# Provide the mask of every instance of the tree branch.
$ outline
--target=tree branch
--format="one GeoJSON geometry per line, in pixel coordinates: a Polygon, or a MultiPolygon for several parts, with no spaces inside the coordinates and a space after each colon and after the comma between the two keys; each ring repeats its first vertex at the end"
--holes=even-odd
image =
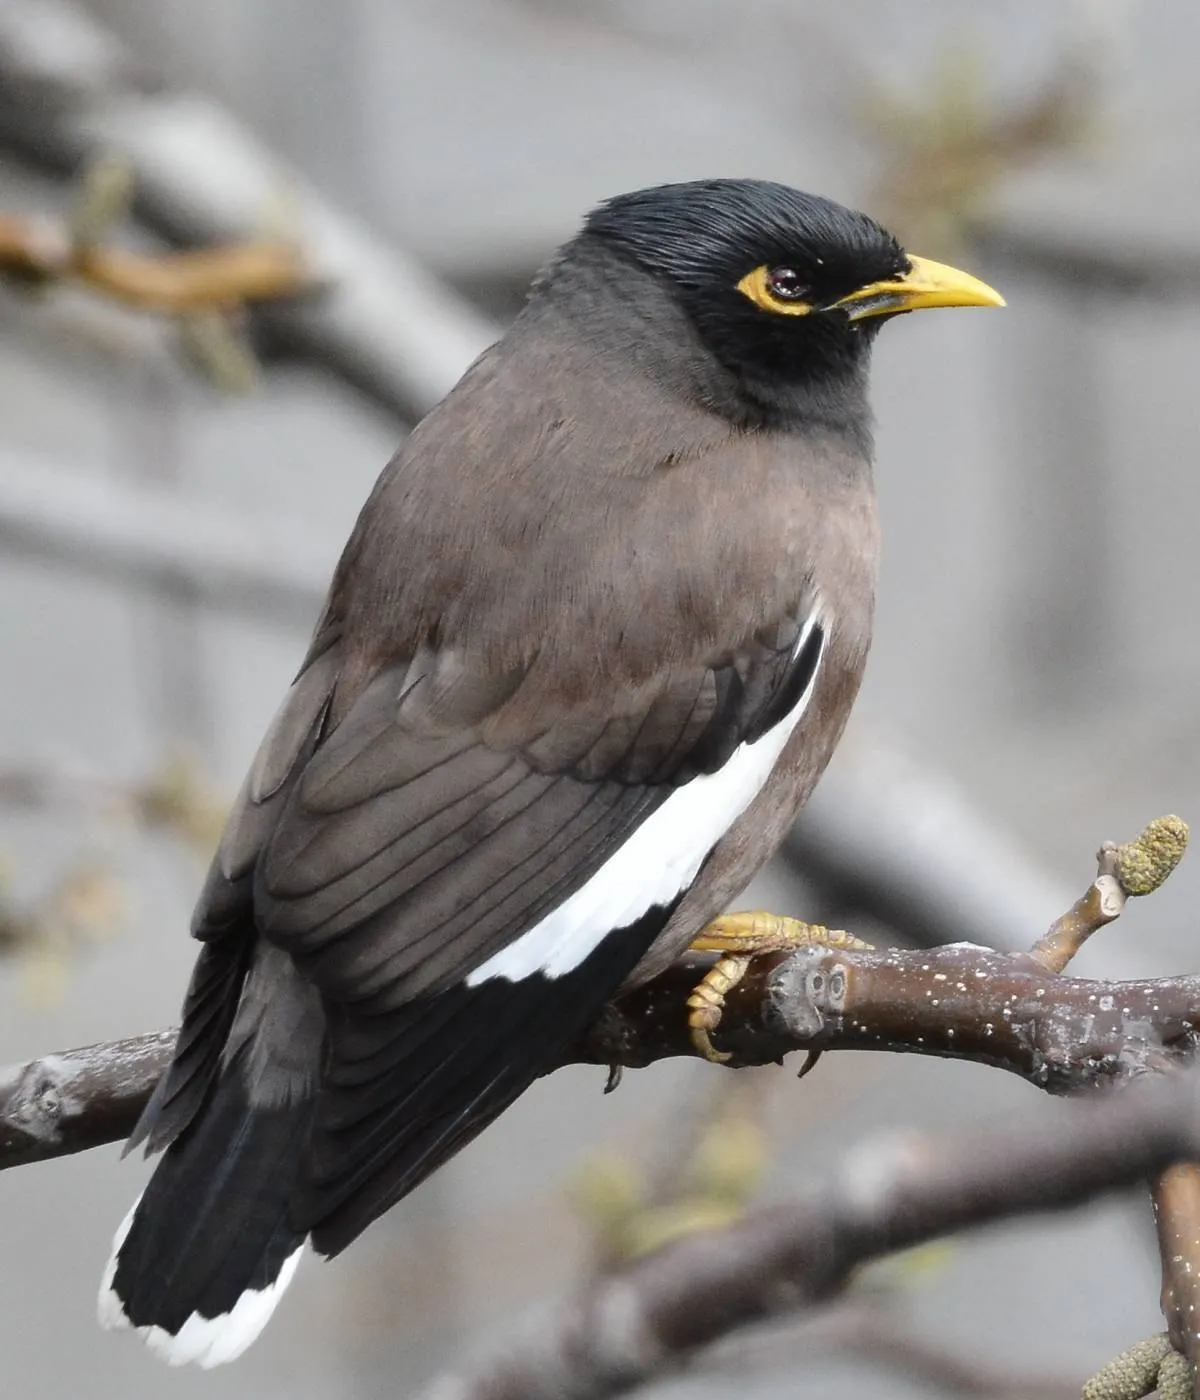
{"type": "Polygon", "coordinates": [[[72,1153],[127,1137],[170,1058],[177,1032],[165,1030],[117,1042],[98,1044],[47,1056],[0,1072],[0,1167],[20,1165],[72,1153]]]}
{"type": "Polygon", "coordinates": [[[590,1282],[459,1373],[439,1379],[422,1400],[603,1400],[686,1364],[711,1343],[739,1327],[824,1299],[842,1288],[857,1267],[883,1254],[914,1246],[944,1234],[1020,1214],[1077,1205],[1101,1193],[1126,1186],[1200,1149],[1195,1080],[1186,1075],[1045,1121],[949,1139],[917,1134],[864,1143],[809,1195],[761,1211],[728,1228],[698,1234],[590,1282]]]}
{"type": "MultiPolygon", "coordinates": [[[[733,1066],[776,1064],[792,1051],[885,1050],[970,1060],[1008,1070],[1055,1094],[1075,1093],[1188,1063],[1200,1041],[1200,976],[1117,982],[1063,977],[1058,973],[1092,932],[1118,916],[1128,895],[1151,893],[1171,873],[1185,849],[1188,829],[1176,818],[1159,818],[1134,842],[1101,848],[1096,881],[1029,953],[1003,954],[965,942],[927,950],[871,951],[806,947],[756,958],[726,999],[718,1037],[733,1066]]],[[[0,1073],[0,1169],[82,1150],[126,1136],[170,1058],[175,1032],[169,1030],[46,1056],[0,1073]]],[[[686,956],[654,980],[612,1002],[562,1062],[635,1069],[665,1058],[695,1054],[688,1025],[688,1000],[703,974],[705,961],[686,956]]]]}
{"type": "Polygon", "coordinates": [[[136,309],[169,316],[235,307],[247,302],[294,295],[306,286],[303,263],[296,248],[284,242],[258,242],[145,256],[111,246],[79,244],[68,230],[43,222],[0,212],[0,272],[36,284],[70,280],[136,309]]]}
{"type": "MultiPolygon", "coordinates": [[[[1053,1093],[1063,1094],[1131,1080],[1150,1070],[1186,1064],[1200,1040],[1200,976],[1117,983],[1053,976],[1026,954],[1000,954],[966,943],[930,950],[851,952],[807,949],[757,959],[730,995],[717,1038],[736,1066],[773,1064],[792,1051],[885,1050],[969,1060],[1008,1070],[1053,1093]]],[[[46,1056],[0,1072],[0,1169],[102,1145],[125,1136],[169,1060],[175,1031],[163,1031],[46,1056]]],[[[563,1062],[641,1068],[661,1059],[694,1054],[687,1028],[687,1000],[703,972],[703,964],[685,959],[652,982],[611,1004],[563,1062]]]]}

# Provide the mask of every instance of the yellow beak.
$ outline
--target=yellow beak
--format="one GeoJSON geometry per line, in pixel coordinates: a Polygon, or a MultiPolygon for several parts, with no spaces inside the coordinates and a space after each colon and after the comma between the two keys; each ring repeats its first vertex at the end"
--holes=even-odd
{"type": "Polygon", "coordinates": [[[851,321],[855,321],[874,316],[895,314],[932,307],[1005,306],[1005,299],[987,284],[961,270],[911,255],[909,270],[900,277],[867,285],[832,304],[836,308],[844,310],[851,321]]]}

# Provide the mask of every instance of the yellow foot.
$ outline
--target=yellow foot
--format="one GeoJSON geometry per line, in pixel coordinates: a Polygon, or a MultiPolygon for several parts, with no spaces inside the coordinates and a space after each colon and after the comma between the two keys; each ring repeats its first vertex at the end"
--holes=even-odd
{"type": "Polygon", "coordinates": [[[726,996],[741,980],[754,957],[809,946],[818,946],[834,949],[870,951],[871,946],[845,932],[805,923],[789,917],[757,911],[723,915],[706,926],[690,946],[690,951],[722,953],[688,998],[689,1015],[688,1022],[692,1043],[702,1056],[715,1063],[727,1062],[732,1056],[716,1049],[710,1035],[720,1024],[726,996]]]}

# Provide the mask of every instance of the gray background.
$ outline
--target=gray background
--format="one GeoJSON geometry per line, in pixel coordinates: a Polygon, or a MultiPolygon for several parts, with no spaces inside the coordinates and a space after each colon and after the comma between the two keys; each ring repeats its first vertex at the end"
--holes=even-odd
{"type": "MultiPolygon", "coordinates": [[[[1195,439],[1200,332],[1194,11],[1164,3],[808,3],[798,0],[359,0],[95,0],[91,11],[181,87],[217,98],[343,209],[503,319],[535,266],[598,197],[641,184],[718,173],[766,175],[869,206],[893,149],[859,117],[879,83],[924,100],[947,54],[967,54],[987,102],[1019,103],[1072,47],[1094,54],[1096,123],[1078,147],[1041,158],[996,187],[969,266],[1007,294],[1007,312],[915,316],[883,334],[874,377],[886,556],[876,648],[843,765],[881,737],[951,782],[1062,888],[1083,887],[1098,840],[1129,835],[1157,812],[1200,813],[1195,617],[1200,596],[1195,439]]],[[[331,1266],[306,1265],[263,1340],[234,1368],[169,1373],[130,1342],[94,1330],[92,1297],[110,1237],[146,1170],[112,1150],[0,1175],[0,1345],[6,1389],[21,1397],[386,1396],[406,1394],[441,1363],[575,1276],[588,1244],[566,1187],[582,1156],[609,1146],[649,1160],[716,1071],[674,1064],[629,1076],[620,1094],[602,1100],[600,1071],[570,1070],[539,1086],[478,1143],[331,1266]]],[[[317,368],[276,364],[255,397],[224,400],[179,361],[172,332],[66,293],[36,303],[0,288],[0,486],[42,479],[75,488],[177,493],[184,512],[308,541],[307,574],[325,572],[404,424],[317,368]]],[[[305,644],[307,622],[246,607],[210,607],[105,577],[0,541],[0,767],[62,764],[133,782],[185,740],[221,792],[233,790],[305,644]]],[[[964,1241],[902,1293],[915,1324],[980,1357],[1070,1378],[1160,1325],[1148,1207],[1133,1199],[964,1241]]],[[[192,955],[184,931],[203,863],[175,841],[124,830],[93,811],[0,809],[0,841],[14,898],[38,900],[80,850],[100,853],[126,877],[137,903],[108,940],[72,950],[53,997],[32,995],[27,963],[0,961],[0,1061],[153,1027],[173,1019],[192,955]]],[[[962,1129],[1010,1111],[1053,1111],[1017,1081],[974,1067],[867,1055],[829,1058],[802,1086],[776,1073],[765,1112],[774,1144],[767,1190],[778,1192],[873,1129],[915,1123],[962,1129]]],[[[1142,975],[1191,969],[1199,867],[1185,866],[1173,886],[1086,952],[1079,969],[1142,975]]],[[[823,1394],[847,1369],[788,1349],[735,1378],[744,1395],[823,1394]]],[[[61,210],[64,184],[0,152],[0,210],[61,210]]],[[[695,1397],[728,1393],[731,1375],[697,1373],[660,1391],[695,1397]]],[[[761,898],[791,909],[798,894],[783,870],[761,898]]],[[[877,1393],[914,1393],[871,1373],[877,1393]]]]}

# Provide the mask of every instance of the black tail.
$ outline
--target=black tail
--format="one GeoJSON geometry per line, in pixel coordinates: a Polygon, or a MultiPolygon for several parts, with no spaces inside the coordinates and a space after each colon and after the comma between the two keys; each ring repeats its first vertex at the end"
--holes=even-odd
{"type": "Polygon", "coordinates": [[[242,1050],[227,1067],[193,1122],[167,1150],[147,1187],[118,1234],[101,1290],[98,1315],[103,1326],[138,1328],[151,1348],[173,1364],[215,1365],[238,1356],[260,1332],[290,1279],[305,1238],[289,1226],[287,1207],[311,1127],[312,1099],[261,1107],[250,1103],[242,1050]]]}

